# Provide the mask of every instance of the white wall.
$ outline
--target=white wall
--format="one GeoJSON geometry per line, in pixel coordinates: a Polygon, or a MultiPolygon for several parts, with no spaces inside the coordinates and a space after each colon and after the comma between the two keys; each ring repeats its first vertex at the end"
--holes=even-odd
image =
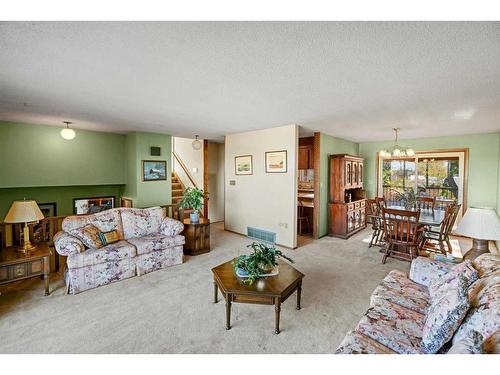
{"type": "Polygon", "coordinates": [[[218,222],[224,220],[224,173],[225,175],[224,167],[225,163],[224,156],[224,144],[208,142],[208,184],[209,200],[208,202],[209,206],[208,217],[211,222],[218,222]]]}
{"type": "MultiPolygon", "coordinates": [[[[194,150],[192,146],[193,139],[176,137],[172,137],[172,146],[173,150],[180,158],[186,166],[198,188],[203,189],[203,147],[199,150],[194,150]],[[193,172],[193,168],[197,168],[197,172],[193,172]]],[[[185,187],[192,187],[193,185],[182,168],[173,157],[173,168],[181,180],[185,187]]],[[[200,140],[203,146],[203,140],[200,140]]]]}
{"type": "Polygon", "coordinates": [[[246,235],[248,226],[275,232],[277,236],[277,243],[289,247],[296,247],[296,213],[297,191],[297,164],[298,128],[295,124],[281,127],[229,135],[225,139],[225,228],[232,231],[246,235]],[[287,173],[265,173],[265,152],[287,150],[287,173]],[[235,159],[236,155],[253,155],[253,175],[235,176],[235,159]],[[236,185],[230,185],[231,180],[235,181],[236,185]]]}

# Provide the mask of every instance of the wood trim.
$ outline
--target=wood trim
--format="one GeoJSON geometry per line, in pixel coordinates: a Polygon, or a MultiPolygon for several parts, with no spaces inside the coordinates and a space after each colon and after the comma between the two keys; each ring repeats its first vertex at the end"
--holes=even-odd
{"type": "Polygon", "coordinates": [[[320,169],[321,165],[320,158],[320,132],[315,132],[314,135],[313,153],[314,161],[314,198],[313,202],[314,206],[313,213],[313,238],[318,240],[319,236],[319,231],[320,209],[320,169]]]}
{"type": "Polygon", "coordinates": [[[174,157],[184,171],[190,181],[193,185],[194,187],[198,188],[198,187],[185,164],[177,154],[175,151],[172,151],[172,153],[174,157]]]}
{"type": "MultiPolygon", "coordinates": [[[[203,140],[203,190],[204,192],[208,192],[208,140],[204,139],[206,140],[203,140]]],[[[205,194],[204,201],[204,217],[208,219],[208,195],[205,194]]]]}

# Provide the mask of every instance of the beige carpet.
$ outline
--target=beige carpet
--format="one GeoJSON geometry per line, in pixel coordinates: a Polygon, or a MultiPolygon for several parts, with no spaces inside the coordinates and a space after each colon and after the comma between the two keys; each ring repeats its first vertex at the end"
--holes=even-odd
{"type": "Polygon", "coordinates": [[[233,304],[232,329],[227,332],[224,327],[225,315],[224,301],[212,304],[213,289],[211,268],[244,252],[248,239],[212,226],[212,253],[188,258],[184,264],[81,293],[75,296],[65,295],[61,278],[51,283],[52,294],[47,297],[43,297],[43,282],[38,278],[2,288],[0,299],[0,353],[333,353],[348,330],[353,328],[368,307],[370,294],[376,286],[391,269],[409,271],[409,263],[390,259],[385,266],[380,263],[382,257],[377,248],[368,249],[370,231],[366,230],[346,241],[328,237],[313,241],[298,249],[285,251],[296,261],[296,267],[306,275],[303,285],[302,310],[295,310],[295,295],[282,305],[281,320],[282,332],[278,335],[273,334],[274,320],[274,307],[268,306],[233,304]]]}

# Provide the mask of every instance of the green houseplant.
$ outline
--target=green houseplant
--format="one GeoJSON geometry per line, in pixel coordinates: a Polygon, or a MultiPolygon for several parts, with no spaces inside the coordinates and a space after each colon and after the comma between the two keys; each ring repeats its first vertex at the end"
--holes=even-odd
{"type": "Polygon", "coordinates": [[[412,188],[407,191],[403,193],[397,192],[397,196],[396,199],[400,201],[404,205],[405,209],[409,210],[415,208],[417,199],[415,192],[413,188],[412,188]]]}
{"type": "Polygon", "coordinates": [[[184,196],[179,205],[179,208],[184,209],[190,209],[194,210],[190,214],[190,220],[193,224],[199,222],[199,216],[203,203],[204,199],[208,194],[201,190],[196,187],[192,188],[191,187],[187,187],[184,192],[184,196]]]}
{"type": "Polygon", "coordinates": [[[277,259],[282,258],[294,263],[292,259],[286,256],[279,250],[274,247],[275,246],[270,247],[262,243],[255,242],[246,246],[254,251],[251,254],[238,256],[233,262],[233,266],[235,274],[238,269],[248,276],[243,282],[249,284],[251,284],[262,275],[271,272],[277,265],[277,259]]]}

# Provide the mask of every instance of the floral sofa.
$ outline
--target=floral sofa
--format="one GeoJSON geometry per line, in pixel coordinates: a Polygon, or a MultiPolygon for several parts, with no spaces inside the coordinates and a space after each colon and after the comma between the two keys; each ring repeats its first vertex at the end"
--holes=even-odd
{"type": "Polygon", "coordinates": [[[359,322],[355,329],[347,334],[335,352],[339,354],[380,354],[399,353],[403,354],[452,353],[456,354],[485,352],[488,342],[497,341],[500,335],[500,256],[485,253],[472,262],[468,261],[456,265],[437,261],[424,257],[419,257],[412,261],[409,277],[405,273],[393,270],[384,279],[372,294],[369,309],[359,322]]]}
{"type": "Polygon", "coordinates": [[[65,280],[69,292],[74,294],[117,281],[144,274],[163,268],[183,263],[183,245],[185,241],[184,236],[180,235],[184,227],[182,223],[176,220],[166,217],[163,209],[159,207],[145,209],[121,208],[107,210],[96,214],[80,216],[70,216],[64,219],[62,226],[63,231],[57,233],[53,240],[57,253],[67,257],[67,271],[65,275],[65,280]],[[114,231],[118,241],[104,246],[99,242],[99,247],[93,243],[98,243],[96,238],[87,239],[80,236],[81,230],[88,227],[104,232],[114,231]]]}

